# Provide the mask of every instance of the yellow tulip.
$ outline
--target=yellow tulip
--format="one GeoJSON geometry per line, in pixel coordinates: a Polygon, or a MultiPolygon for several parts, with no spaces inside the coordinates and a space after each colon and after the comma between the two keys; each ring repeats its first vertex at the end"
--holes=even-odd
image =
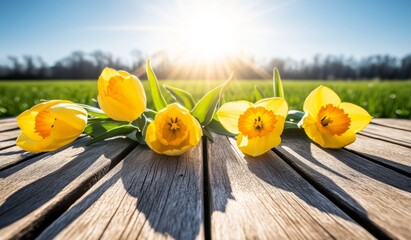
{"type": "Polygon", "coordinates": [[[238,134],[237,139],[237,144],[240,150],[244,153],[253,156],[260,156],[279,144],[281,140],[280,136],[283,130],[285,121],[288,111],[288,106],[286,102],[283,98],[267,98],[259,101],[255,104],[245,101],[229,102],[224,104],[217,112],[218,119],[226,130],[234,134],[238,134]]]}
{"type": "Polygon", "coordinates": [[[146,133],[146,143],[152,150],[158,153],[172,156],[179,155],[198,144],[202,136],[202,130],[199,123],[190,113],[187,109],[178,104],[174,103],[161,110],[157,113],[153,122],[148,127],[146,133]]]}
{"type": "Polygon", "coordinates": [[[308,137],[321,146],[325,148],[341,148],[349,144],[354,142],[356,138],[355,134],[365,128],[372,118],[365,109],[350,103],[342,102],[337,94],[329,88],[321,86],[311,92],[304,102],[304,109],[305,115],[302,121],[302,125],[308,137]]]}
{"type": "Polygon", "coordinates": [[[98,102],[101,109],[111,118],[115,120],[131,122],[136,119],[145,111],[146,105],[146,97],[143,86],[139,79],[135,76],[123,71],[119,71],[109,68],[105,68],[102,72],[98,80],[98,102]]]}
{"type": "Polygon", "coordinates": [[[62,147],[74,141],[83,131],[87,123],[87,113],[85,109],[69,101],[59,100],[53,100],[41,103],[22,113],[17,117],[18,126],[22,130],[16,141],[16,145],[27,151],[34,152],[43,152],[52,151],[62,147]]]}

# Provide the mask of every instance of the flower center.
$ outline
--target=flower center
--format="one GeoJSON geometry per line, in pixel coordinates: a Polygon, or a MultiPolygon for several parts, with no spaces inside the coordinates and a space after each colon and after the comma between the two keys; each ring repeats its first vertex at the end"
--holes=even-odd
{"type": "Polygon", "coordinates": [[[174,120],[173,122],[173,119],[170,119],[170,122],[167,124],[170,126],[170,130],[174,131],[179,129],[180,128],[178,124],[177,123],[178,119],[177,116],[174,120]]]}
{"type": "Polygon", "coordinates": [[[261,120],[261,116],[258,116],[257,119],[254,120],[254,128],[257,129],[262,129],[263,127],[263,122],[261,120]]]}
{"type": "Polygon", "coordinates": [[[50,136],[52,128],[54,127],[54,123],[56,119],[50,112],[46,111],[43,111],[38,113],[35,119],[35,132],[37,132],[43,139],[49,136],[50,136]]]}
{"type": "Polygon", "coordinates": [[[250,107],[239,117],[238,124],[239,131],[244,135],[249,138],[260,137],[265,135],[269,133],[274,129],[277,122],[276,116],[274,114],[271,110],[267,110],[262,107],[250,107]]]}
{"type": "Polygon", "coordinates": [[[184,141],[185,141],[188,135],[188,130],[186,125],[183,120],[180,119],[182,118],[174,117],[168,117],[162,128],[160,140],[164,145],[168,145],[177,146],[183,142],[184,141]]]}
{"type": "Polygon", "coordinates": [[[328,104],[324,107],[323,105],[320,110],[317,117],[317,125],[320,130],[324,132],[328,133],[332,135],[340,135],[346,132],[349,128],[351,121],[351,120],[348,116],[348,114],[344,113],[344,110],[334,106],[332,104],[328,104]]]}

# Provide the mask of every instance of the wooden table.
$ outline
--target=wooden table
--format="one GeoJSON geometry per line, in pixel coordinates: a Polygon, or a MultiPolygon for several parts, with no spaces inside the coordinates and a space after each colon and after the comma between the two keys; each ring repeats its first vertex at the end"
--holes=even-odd
{"type": "Polygon", "coordinates": [[[145,146],[140,146],[130,140],[119,138],[84,147],[87,138],[83,137],[63,149],[49,153],[35,154],[22,151],[14,145],[18,130],[14,119],[1,119],[0,127],[0,239],[16,238],[105,239],[165,238],[188,239],[286,239],[327,239],[331,238],[346,239],[390,238],[411,239],[411,120],[375,119],[358,137],[355,143],[341,150],[325,150],[309,141],[300,130],[288,131],[282,136],[282,144],[263,156],[255,158],[244,156],[237,148],[234,139],[215,135],[214,143],[204,141],[194,149],[179,157],[159,156],[145,146]]]}

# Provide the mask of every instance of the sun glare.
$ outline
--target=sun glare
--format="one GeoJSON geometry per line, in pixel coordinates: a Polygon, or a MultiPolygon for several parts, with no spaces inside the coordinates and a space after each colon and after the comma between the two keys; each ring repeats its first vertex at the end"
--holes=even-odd
{"type": "Polygon", "coordinates": [[[245,68],[251,69],[258,74],[264,77],[270,76],[263,69],[259,69],[257,65],[247,57],[247,53],[261,47],[257,42],[261,42],[262,36],[267,33],[264,22],[260,22],[260,14],[253,5],[248,3],[246,0],[240,1],[202,0],[190,1],[192,0],[179,0],[177,5],[163,6],[158,15],[167,26],[166,31],[164,31],[164,38],[159,40],[166,46],[168,56],[173,56],[169,59],[164,57],[165,61],[171,60],[175,63],[175,67],[169,72],[167,77],[172,78],[180,74],[185,74],[188,76],[201,76],[205,79],[214,79],[220,77],[228,77],[230,73],[237,69],[244,70],[245,68]]]}
{"type": "Polygon", "coordinates": [[[204,60],[213,60],[221,58],[225,55],[232,53],[235,49],[233,38],[233,34],[236,30],[236,26],[229,23],[228,19],[221,18],[221,17],[205,13],[203,13],[190,19],[184,31],[187,37],[186,50],[189,55],[195,56],[204,60]]]}
{"type": "Polygon", "coordinates": [[[184,54],[189,60],[193,59],[205,61],[214,61],[241,50],[237,43],[241,40],[241,36],[244,31],[244,17],[242,17],[243,11],[238,7],[229,6],[222,2],[206,3],[200,5],[197,1],[196,4],[185,4],[180,10],[177,16],[177,37],[174,37],[178,51],[184,54]]]}

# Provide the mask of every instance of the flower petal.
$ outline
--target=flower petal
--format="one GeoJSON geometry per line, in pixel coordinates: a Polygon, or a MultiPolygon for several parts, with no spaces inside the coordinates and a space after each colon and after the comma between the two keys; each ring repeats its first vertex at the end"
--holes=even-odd
{"type": "Polygon", "coordinates": [[[280,98],[276,97],[277,98],[266,98],[259,101],[254,105],[259,106],[266,108],[265,109],[273,111],[275,115],[277,115],[281,116],[285,119],[288,113],[288,106],[286,101],[284,98],[280,98]]]}
{"type": "Polygon", "coordinates": [[[100,76],[101,77],[106,80],[112,79],[111,78],[119,75],[119,72],[114,69],[106,67],[105,67],[102,72],[100,76]]]}
{"type": "Polygon", "coordinates": [[[130,78],[126,78],[123,84],[123,94],[126,101],[130,106],[132,108],[137,112],[139,117],[145,110],[146,106],[146,97],[144,89],[142,83],[134,76],[130,76],[130,78]]]}
{"type": "Polygon", "coordinates": [[[36,117],[39,112],[44,111],[49,111],[50,107],[56,104],[63,103],[71,103],[71,102],[63,100],[51,100],[49,101],[40,103],[34,106],[30,109],[25,111],[18,116],[16,120],[17,120],[18,125],[21,130],[32,139],[37,140],[43,139],[42,138],[35,130],[36,117]]]}
{"type": "Polygon", "coordinates": [[[314,118],[312,116],[308,115],[304,118],[302,127],[303,127],[306,134],[310,139],[324,148],[341,148],[355,141],[356,137],[355,138],[355,133],[349,130],[345,133],[341,135],[331,135],[327,133],[324,133],[319,130],[314,118]]]}
{"type": "Polygon", "coordinates": [[[196,145],[201,137],[200,137],[195,145],[190,144],[188,139],[180,145],[181,148],[171,146],[167,146],[161,143],[157,137],[156,132],[156,126],[153,121],[148,127],[146,133],[146,142],[149,147],[154,151],[159,154],[163,154],[171,156],[175,156],[183,154],[185,152],[196,145]]]}
{"type": "Polygon", "coordinates": [[[98,95],[98,102],[102,110],[109,116],[114,120],[131,122],[139,117],[139,112],[138,112],[134,109],[129,108],[125,105],[119,102],[113,98],[109,96],[104,96],[98,95]]]}
{"type": "Polygon", "coordinates": [[[138,78],[124,71],[119,71],[109,68],[105,68],[99,77],[98,82],[98,101],[101,108],[104,112],[114,120],[131,122],[136,119],[145,111],[146,105],[146,97],[143,86],[138,78]]]}
{"type": "Polygon", "coordinates": [[[165,149],[161,149],[164,145],[158,140],[156,132],[156,127],[155,122],[151,122],[147,128],[146,133],[146,137],[145,139],[147,144],[151,149],[157,153],[162,154],[165,149]]]}
{"type": "Polygon", "coordinates": [[[366,110],[354,104],[344,102],[339,105],[340,108],[344,110],[344,112],[348,114],[351,121],[349,128],[349,130],[354,132],[355,133],[359,132],[369,124],[372,118],[366,110]]]}
{"type": "Polygon", "coordinates": [[[71,103],[60,103],[51,107],[50,110],[51,114],[56,118],[64,122],[69,125],[73,128],[77,129],[81,132],[83,131],[87,123],[87,113],[85,109],[75,104],[71,103]]]}
{"type": "Polygon", "coordinates": [[[59,119],[58,119],[54,122],[54,126],[51,131],[50,136],[53,140],[60,141],[72,138],[74,138],[74,140],[83,132],[84,126],[83,129],[79,129],[75,128],[66,122],[59,119]]]}
{"type": "Polygon", "coordinates": [[[70,143],[76,139],[77,138],[68,139],[61,141],[55,141],[51,138],[50,137],[43,139],[39,141],[32,139],[23,132],[22,131],[16,141],[16,145],[23,149],[24,150],[32,152],[47,152],[55,150],[60,148],[70,143]]]}
{"type": "Polygon", "coordinates": [[[256,137],[249,139],[247,137],[240,133],[237,138],[237,145],[242,152],[251,156],[255,157],[263,154],[267,152],[274,147],[280,144],[281,140],[280,136],[274,133],[271,133],[261,137],[256,137]]]}
{"type": "Polygon", "coordinates": [[[323,147],[326,148],[331,148],[338,149],[348,145],[354,142],[356,139],[355,133],[351,132],[346,132],[345,134],[338,136],[340,135],[337,135],[321,134],[324,142],[323,145],[319,144],[323,147]]]}
{"type": "Polygon", "coordinates": [[[17,117],[17,120],[19,128],[31,139],[36,140],[40,140],[43,138],[36,132],[35,131],[35,120],[38,113],[38,112],[30,110],[26,110],[17,117]]]}
{"type": "Polygon", "coordinates": [[[190,115],[192,123],[192,127],[189,131],[189,144],[193,146],[197,145],[199,142],[202,136],[202,130],[201,126],[197,120],[192,116],[190,115]]]}
{"type": "Polygon", "coordinates": [[[239,116],[245,112],[249,107],[255,106],[251,103],[247,101],[236,101],[234,102],[230,102],[223,104],[217,112],[218,119],[226,130],[234,134],[239,134],[238,123],[239,116]]]}
{"type": "Polygon", "coordinates": [[[187,146],[184,146],[180,149],[173,149],[167,150],[162,153],[163,154],[170,156],[177,156],[182,154],[189,150],[189,149],[193,147],[194,146],[189,145],[185,145],[187,146]]]}
{"type": "Polygon", "coordinates": [[[322,107],[327,105],[328,104],[333,104],[334,106],[338,106],[341,102],[340,98],[339,97],[334,91],[327,87],[323,86],[319,86],[319,87],[313,90],[306,99],[304,103],[304,108],[303,106],[304,112],[305,112],[314,116],[317,116],[318,113],[321,108],[322,107]]]}

